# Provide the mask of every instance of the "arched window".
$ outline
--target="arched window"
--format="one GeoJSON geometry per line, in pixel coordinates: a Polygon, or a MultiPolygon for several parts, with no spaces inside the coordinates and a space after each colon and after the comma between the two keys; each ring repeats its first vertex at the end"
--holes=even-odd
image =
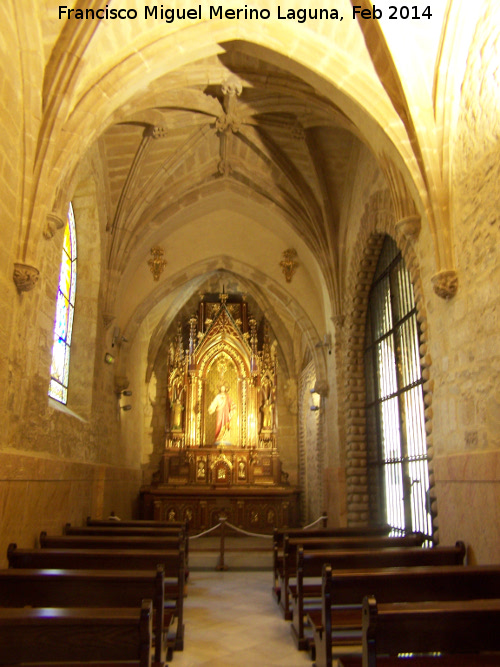
{"type": "Polygon", "coordinates": [[[420,363],[418,322],[413,287],[408,270],[394,240],[387,235],[382,248],[369,298],[366,334],[365,367],[366,371],[368,476],[372,519],[390,524],[398,533],[417,531],[432,536],[432,519],[429,507],[429,483],[427,450],[425,432],[423,382],[420,363]]]}
{"type": "Polygon", "coordinates": [[[70,203],[67,216],[67,223],[65,229],[56,306],[56,314],[54,328],[54,339],[52,356],[51,377],[49,392],[50,397],[64,404],[67,403],[70,351],[74,309],[76,280],[76,236],[75,223],[72,205],[70,203]]]}

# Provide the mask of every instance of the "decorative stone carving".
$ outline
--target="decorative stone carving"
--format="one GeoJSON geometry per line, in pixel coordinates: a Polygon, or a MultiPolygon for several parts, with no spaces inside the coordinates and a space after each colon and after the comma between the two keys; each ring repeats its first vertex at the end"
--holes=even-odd
{"type": "Polygon", "coordinates": [[[236,75],[231,75],[222,83],[221,90],[224,96],[224,113],[216,119],[215,125],[217,133],[227,133],[231,132],[236,133],[239,131],[243,119],[239,115],[236,105],[236,97],[241,95],[243,88],[242,82],[236,75]]]}
{"type": "Polygon", "coordinates": [[[154,280],[158,281],[167,263],[167,262],[163,257],[164,253],[164,249],[158,246],[154,246],[156,247],[151,248],[151,253],[152,257],[148,260],[148,264],[153,275],[154,280]]]}
{"type": "Polygon", "coordinates": [[[420,232],[421,226],[421,219],[419,215],[414,215],[403,218],[395,223],[396,229],[400,231],[405,237],[411,240],[416,240],[420,232]]]}
{"type": "Polygon", "coordinates": [[[48,240],[52,238],[55,234],[58,229],[63,229],[66,223],[66,218],[62,217],[55,212],[52,212],[47,215],[46,225],[42,235],[48,240]]]}
{"type": "Polygon", "coordinates": [[[238,96],[241,95],[243,88],[243,84],[240,78],[233,74],[230,74],[224,81],[221,86],[222,93],[225,95],[234,95],[238,96]]]}
{"type": "Polygon", "coordinates": [[[230,175],[232,172],[232,166],[229,161],[225,159],[221,159],[218,164],[218,170],[221,175],[230,175]]]}
{"type": "Polygon", "coordinates": [[[456,295],[458,288],[458,276],[456,270],[452,269],[450,270],[444,270],[439,272],[432,277],[432,281],[434,292],[440,297],[447,300],[450,299],[456,295]]]}
{"type": "Polygon", "coordinates": [[[152,130],[151,135],[154,139],[158,139],[165,138],[167,135],[167,130],[165,127],[161,126],[154,126],[152,130]]]}
{"type": "Polygon", "coordinates": [[[339,315],[332,316],[331,320],[334,324],[336,329],[342,329],[344,325],[345,321],[345,315],[339,315]]]}
{"type": "Polygon", "coordinates": [[[30,265],[22,263],[14,263],[13,279],[19,294],[30,291],[34,288],[38,281],[39,277],[39,270],[36,268],[30,265]]]}
{"type": "Polygon", "coordinates": [[[296,270],[298,266],[298,262],[296,261],[297,253],[295,249],[291,248],[283,251],[283,258],[280,265],[285,276],[286,282],[290,283],[296,270]]]}
{"type": "Polygon", "coordinates": [[[236,113],[224,113],[216,119],[215,127],[218,133],[226,133],[231,131],[236,134],[239,130],[242,122],[242,120],[236,113]]]}

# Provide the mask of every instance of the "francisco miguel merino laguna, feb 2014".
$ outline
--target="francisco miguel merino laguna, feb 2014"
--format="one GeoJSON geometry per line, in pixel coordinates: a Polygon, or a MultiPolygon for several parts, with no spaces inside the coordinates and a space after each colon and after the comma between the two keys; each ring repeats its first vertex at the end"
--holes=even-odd
{"type": "MultiPolygon", "coordinates": [[[[224,9],[221,5],[210,5],[206,7],[188,8],[178,9],[155,5],[151,6],[145,5],[143,18],[163,21],[167,23],[172,23],[177,20],[202,20],[206,18],[210,20],[217,19],[238,20],[266,20],[274,18],[284,20],[288,19],[303,23],[307,20],[329,19],[342,20],[344,19],[335,8],[323,9],[288,9],[279,5],[275,9],[274,13],[265,8],[253,8],[246,6],[236,9],[228,8],[224,9]]],[[[139,18],[139,13],[136,9],[118,8],[111,8],[107,5],[101,9],[75,9],[61,4],[58,8],[59,19],[93,20],[135,19],[139,18]]]]}

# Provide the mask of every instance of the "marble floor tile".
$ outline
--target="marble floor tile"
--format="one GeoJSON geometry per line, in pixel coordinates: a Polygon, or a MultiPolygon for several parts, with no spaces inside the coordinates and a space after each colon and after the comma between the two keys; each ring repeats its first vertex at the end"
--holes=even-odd
{"type": "Polygon", "coordinates": [[[299,652],[296,648],[291,635],[290,623],[285,621],[271,593],[272,575],[270,571],[191,571],[188,586],[188,595],[185,600],[185,647],[183,652],[175,652],[171,663],[172,667],[278,667],[313,666],[307,652],[299,652]]]}

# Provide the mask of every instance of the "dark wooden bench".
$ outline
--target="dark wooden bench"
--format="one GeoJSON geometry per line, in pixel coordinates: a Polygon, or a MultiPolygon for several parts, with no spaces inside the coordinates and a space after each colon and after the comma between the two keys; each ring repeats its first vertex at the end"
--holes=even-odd
{"type": "Polygon", "coordinates": [[[290,539],[305,537],[310,538],[346,537],[369,536],[377,536],[388,535],[392,528],[387,525],[382,525],[359,527],[349,526],[343,527],[327,528],[325,517],[323,526],[315,528],[285,528],[273,530],[273,586],[272,591],[277,603],[280,603],[282,589],[281,584],[283,576],[283,550],[286,537],[290,539]]]}
{"type": "Polygon", "coordinates": [[[184,546],[184,541],[183,537],[179,535],[157,536],[146,536],[136,535],[132,536],[112,535],[48,535],[45,531],[41,531],[39,538],[39,544],[41,548],[90,548],[113,549],[144,549],[161,550],[178,549],[184,546]]]}
{"type": "Polygon", "coordinates": [[[189,560],[189,535],[184,525],[174,526],[140,526],[136,525],[130,526],[122,525],[122,522],[112,522],[112,526],[99,525],[83,526],[73,526],[68,522],[64,527],[63,532],[65,535],[94,536],[108,536],[139,537],[173,537],[178,536],[182,539],[184,546],[186,561],[187,564],[189,560]]]}
{"type": "Polygon", "coordinates": [[[99,519],[94,519],[87,515],[86,522],[86,526],[91,526],[112,527],[116,526],[127,527],[135,527],[142,528],[147,527],[156,528],[175,527],[183,529],[188,532],[189,525],[187,521],[171,521],[149,520],[122,520],[117,518],[99,519]]]}
{"type": "Polygon", "coordinates": [[[150,667],[152,663],[152,604],[150,600],[144,600],[139,608],[0,608],[0,664],[6,665],[74,662],[109,661],[127,662],[138,667],[150,667]]]}
{"type": "Polygon", "coordinates": [[[378,604],[375,597],[364,598],[363,607],[362,656],[352,656],[340,657],[339,667],[490,667],[500,665],[500,599],[378,604]]]}
{"type": "Polygon", "coordinates": [[[292,635],[298,648],[306,651],[311,643],[305,635],[304,626],[306,600],[316,607],[321,608],[321,592],[323,565],[328,564],[335,570],[348,570],[377,568],[454,565],[463,565],[466,557],[466,548],[464,542],[457,542],[454,546],[420,547],[404,547],[364,549],[307,551],[300,547],[297,553],[297,569],[296,584],[290,584],[288,589],[293,606],[292,635]]]}
{"type": "Polygon", "coordinates": [[[118,551],[113,549],[52,549],[48,548],[20,549],[12,542],[8,547],[7,556],[9,567],[37,569],[46,568],[50,569],[119,570],[147,570],[155,572],[158,566],[162,566],[165,574],[165,596],[166,604],[171,601],[177,620],[177,624],[175,640],[175,650],[182,650],[184,645],[184,630],[183,615],[185,580],[185,558],[183,549],[157,551],[153,550],[131,549],[118,551]]]}
{"type": "Polygon", "coordinates": [[[322,609],[310,609],[306,615],[313,630],[314,648],[313,656],[317,667],[331,667],[333,659],[337,658],[345,645],[356,646],[361,650],[362,630],[362,602],[367,593],[376,597],[379,603],[485,599],[492,598],[500,599],[500,565],[472,566],[435,566],[347,571],[334,570],[328,565],[324,565],[322,585],[322,609]]]}
{"type": "Polygon", "coordinates": [[[143,599],[151,599],[153,603],[154,653],[155,662],[163,662],[171,657],[172,638],[167,635],[174,615],[169,612],[165,613],[165,579],[163,567],[159,567],[156,572],[133,570],[94,570],[10,569],[0,570],[0,607],[104,607],[108,608],[123,607],[140,607],[143,599]]]}
{"type": "Polygon", "coordinates": [[[429,538],[421,533],[414,533],[406,536],[398,536],[394,537],[382,536],[319,537],[297,537],[291,538],[285,536],[282,561],[282,576],[280,580],[281,596],[280,604],[286,620],[292,620],[293,611],[288,590],[292,579],[296,577],[297,551],[302,545],[307,550],[337,550],[341,549],[415,547],[422,546],[429,538]]]}

